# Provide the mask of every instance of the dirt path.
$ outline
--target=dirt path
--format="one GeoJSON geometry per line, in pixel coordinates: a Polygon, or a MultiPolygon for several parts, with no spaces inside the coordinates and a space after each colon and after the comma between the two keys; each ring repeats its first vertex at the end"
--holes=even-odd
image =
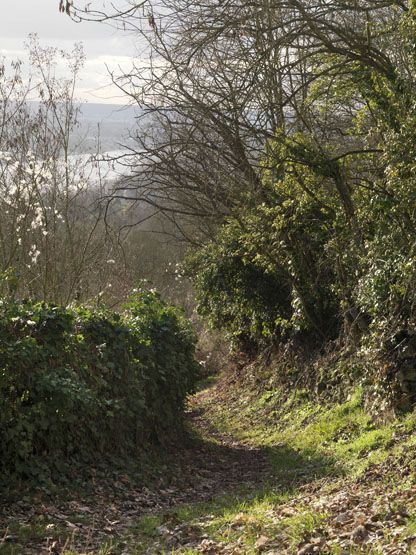
{"type": "Polygon", "coordinates": [[[59,554],[71,549],[75,553],[95,553],[103,544],[113,545],[105,554],[132,553],[124,540],[129,531],[143,515],[163,512],[186,503],[202,503],[232,492],[243,490],[248,493],[252,490],[257,490],[271,478],[271,471],[265,451],[245,445],[231,437],[220,433],[212,427],[204,415],[204,393],[190,399],[187,417],[190,426],[196,436],[186,448],[181,447],[176,454],[170,455],[170,459],[177,459],[178,471],[167,485],[148,487],[132,487],[128,476],[120,475],[110,484],[103,486],[98,478],[92,489],[92,494],[85,498],[79,494],[66,501],[52,501],[40,493],[3,508],[0,518],[0,552],[9,555],[54,553],[59,554]]]}
{"type": "Polygon", "coordinates": [[[416,492],[413,449],[404,450],[400,458],[394,454],[379,465],[374,465],[358,478],[334,475],[318,478],[312,465],[308,471],[304,460],[289,457],[284,472],[273,476],[267,451],[253,447],[215,429],[208,418],[209,406],[218,408],[217,416],[221,417],[224,406],[224,395],[220,407],[218,393],[214,388],[190,398],[186,414],[193,439],[166,456],[165,465],[170,470],[169,477],[146,487],[135,485],[134,476],[113,471],[107,475],[97,475],[92,483],[72,494],[68,500],[53,500],[40,491],[3,508],[0,518],[0,555],[86,555],[158,555],[172,553],[219,555],[272,555],[353,554],[402,555],[416,552],[416,492]]]}

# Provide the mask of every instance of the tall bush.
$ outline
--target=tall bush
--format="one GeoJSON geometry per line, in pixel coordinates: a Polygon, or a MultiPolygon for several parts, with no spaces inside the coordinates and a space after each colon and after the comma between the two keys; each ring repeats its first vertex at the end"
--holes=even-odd
{"type": "Polygon", "coordinates": [[[102,308],[80,307],[67,308],[29,301],[0,300],[0,394],[2,409],[0,413],[0,466],[4,472],[30,475],[37,471],[52,470],[61,461],[92,460],[104,453],[120,455],[137,451],[150,442],[164,443],[177,428],[186,395],[192,389],[198,370],[194,357],[195,337],[189,324],[177,309],[164,303],[156,292],[138,291],[132,295],[123,313],[117,314],[102,308]]]}

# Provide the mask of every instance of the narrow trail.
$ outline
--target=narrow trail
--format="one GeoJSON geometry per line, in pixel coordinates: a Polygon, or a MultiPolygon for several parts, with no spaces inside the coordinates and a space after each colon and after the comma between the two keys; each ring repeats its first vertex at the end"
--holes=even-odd
{"type": "Polygon", "coordinates": [[[167,485],[148,487],[131,487],[129,477],[123,475],[104,485],[98,479],[93,487],[93,493],[84,499],[81,492],[68,501],[50,501],[41,494],[26,498],[4,509],[0,515],[0,538],[4,539],[1,545],[7,545],[12,553],[42,554],[53,553],[60,554],[70,549],[77,553],[91,553],[104,544],[113,542],[119,546],[107,553],[128,554],[133,552],[122,541],[143,515],[167,512],[184,504],[195,504],[207,502],[220,496],[244,490],[245,495],[257,490],[272,477],[266,451],[249,446],[215,429],[204,414],[204,395],[210,395],[208,391],[190,399],[186,415],[193,437],[185,447],[178,447],[177,456],[170,454],[168,459],[177,460],[178,470],[167,485]],[[21,544],[21,534],[15,534],[16,526],[27,529],[25,546],[21,544]]]}
{"type": "Polygon", "coordinates": [[[186,413],[189,429],[188,441],[166,456],[165,466],[170,472],[159,483],[136,486],[132,475],[115,472],[96,476],[92,484],[71,492],[70,498],[53,500],[39,492],[4,507],[0,517],[0,555],[165,555],[169,554],[242,555],[252,554],[277,555],[350,554],[405,555],[416,552],[416,487],[413,478],[415,466],[413,452],[410,448],[399,457],[392,455],[381,464],[371,466],[359,477],[336,475],[317,477],[315,467],[308,468],[305,460],[288,457],[284,472],[273,473],[270,463],[270,451],[253,447],[215,428],[208,417],[214,405],[220,418],[227,398],[224,394],[220,400],[216,388],[198,393],[189,399],[186,413]],[[400,479],[402,487],[392,489],[391,485],[400,479]],[[293,470],[298,478],[294,482],[293,470]]]}
{"type": "MultiPolygon", "coordinates": [[[[212,497],[244,487],[247,492],[252,488],[258,489],[264,483],[272,478],[269,459],[266,450],[254,447],[237,439],[230,435],[218,431],[206,417],[204,403],[205,397],[211,393],[207,391],[206,393],[192,398],[189,403],[188,416],[192,428],[205,440],[197,444],[190,454],[194,461],[195,469],[207,477],[210,487],[207,493],[212,497]]],[[[193,501],[198,501],[198,484],[195,485],[193,501]]],[[[192,462],[189,467],[192,475],[192,462]]]]}

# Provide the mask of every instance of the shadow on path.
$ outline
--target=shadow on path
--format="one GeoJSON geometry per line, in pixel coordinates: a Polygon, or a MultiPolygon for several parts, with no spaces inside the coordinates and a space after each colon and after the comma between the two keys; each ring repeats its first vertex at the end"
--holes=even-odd
{"type": "Polygon", "coordinates": [[[99,547],[106,544],[110,545],[107,555],[131,553],[123,550],[123,539],[145,514],[161,515],[161,523],[171,521],[177,509],[191,503],[201,515],[211,501],[210,509],[220,513],[235,504],[237,498],[242,503],[274,493],[293,492],[296,488],[317,478],[334,472],[333,461],[294,451],[286,446],[258,448],[249,445],[215,429],[205,415],[204,403],[197,400],[190,405],[187,415],[189,427],[193,431],[185,447],[181,446],[166,456],[166,466],[174,467],[174,472],[169,472],[170,478],[158,486],[138,487],[126,476],[110,477],[104,485],[99,479],[93,485],[91,494],[78,494],[65,501],[24,501],[8,508],[0,519],[0,535],[6,539],[0,546],[0,553],[6,555],[54,553],[60,554],[70,547],[73,553],[98,553],[99,547]]]}

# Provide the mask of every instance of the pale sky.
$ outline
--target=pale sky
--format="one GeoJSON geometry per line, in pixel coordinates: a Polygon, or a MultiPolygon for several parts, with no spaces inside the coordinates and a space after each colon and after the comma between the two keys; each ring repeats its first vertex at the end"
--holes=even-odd
{"type": "MultiPolygon", "coordinates": [[[[26,59],[24,44],[30,33],[38,33],[42,45],[62,48],[70,50],[75,42],[82,42],[86,56],[86,62],[77,91],[78,98],[92,102],[118,103],[123,104],[125,102],[118,89],[112,86],[105,66],[106,64],[113,70],[117,70],[118,65],[127,70],[131,64],[131,59],[137,52],[137,47],[134,36],[112,29],[107,25],[89,22],[75,23],[65,14],[59,13],[58,8],[59,0],[0,0],[1,11],[0,20],[0,55],[9,60],[17,58],[26,59]]],[[[115,4],[122,6],[127,4],[121,0],[115,0],[115,4]]],[[[110,4],[104,1],[97,4],[110,4]]]]}

